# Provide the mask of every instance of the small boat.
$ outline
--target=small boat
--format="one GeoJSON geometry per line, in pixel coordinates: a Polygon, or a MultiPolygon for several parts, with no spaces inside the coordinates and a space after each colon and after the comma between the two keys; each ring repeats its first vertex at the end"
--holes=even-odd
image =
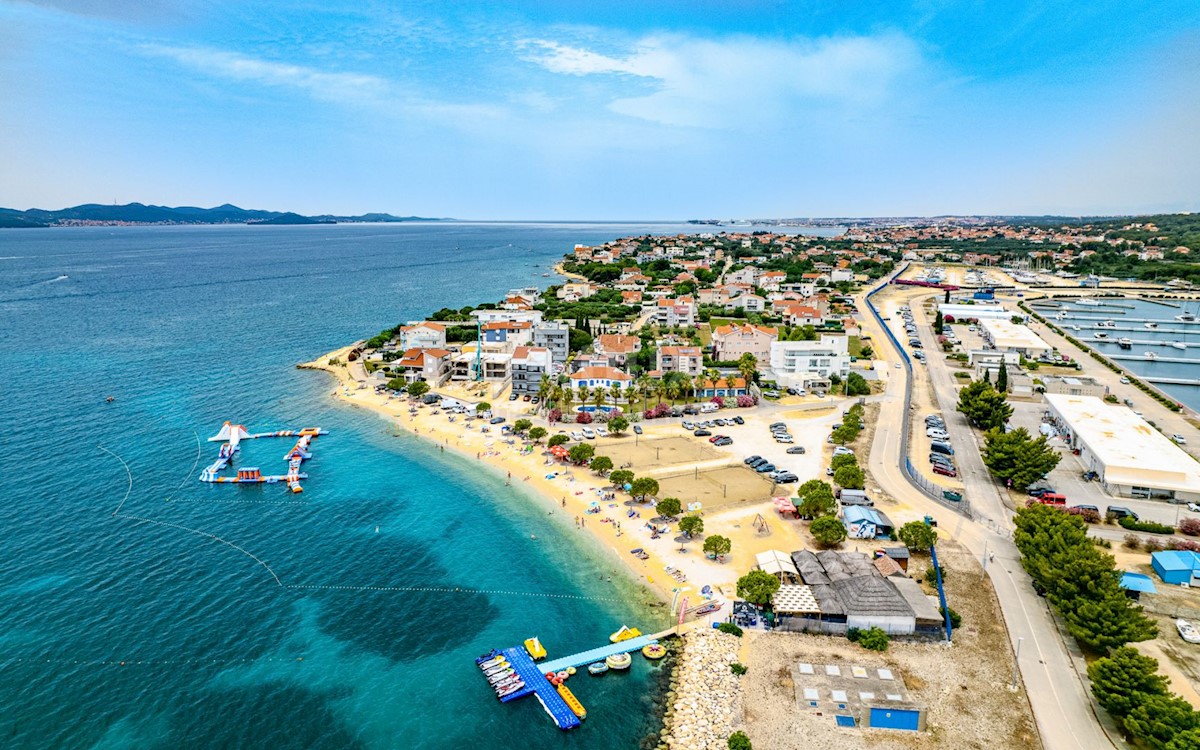
{"type": "Polygon", "coordinates": [[[1176,316],[1175,315],[1175,320],[1182,322],[1191,323],[1196,322],[1196,316],[1189,312],[1185,312],[1181,314],[1176,316]]]}
{"type": "Polygon", "coordinates": [[[1171,343],[1172,347],[1179,350],[1186,350],[1188,345],[1182,342],[1176,341],[1171,343]]]}
{"type": "Polygon", "coordinates": [[[705,604],[695,610],[694,614],[698,616],[708,614],[720,610],[724,603],[712,601],[705,604]]]}
{"type": "Polygon", "coordinates": [[[501,655],[479,664],[480,669],[486,670],[507,662],[506,658],[501,655]]]}
{"type": "Polygon", "coordinates": [[[1103,340],[1108,338],[1108,334],[1103,332],[1094,332],[1094,338],[1099,340],[1103,340]]]}
{"type": "Polygon", "coordinates": [[[661,659],[666,655],[667,651],[665,647],[657,643],[645,645],[642,649],[643,656],[648,659],[655,660],[661,659]]]}
{"type": "Polygon", "coordinates": [[[1154,322],[1145,322],[1144,325],[1147,329],[1158,329],[1158,323],[1154,322]]]}
{"type": "Polygon", "coordinates": [[[1121,348],[1126,350],[1131,349],[1132,343],[1131,339],[1123,337],[1118,339],[1118,343],[1121,348]]]}
{"type": "Polygon", "coordinates": [[[1070,328],[1070,329],[1077,332],[1081,330],[1081,328],[1077,325],[1072,325],[1068,327],[1070,328]]]}
{"type": "Polygon", "coordinates": [[[1155,353],[1150,351],[1146,351],[1143,355],[1145,359],[1150,360],[1156,360],[1159,356],[1155,353]]]}
{"type": "Polygon", "coordinates": [[[487,677],[489,684],[497,685],[506,681],[516,675],[515,670],[510,669],[500,673],[487,677]]]}
{"type": "Polygon", "coordinates": [[[547,653],[546,649],[541,644],[539,639],[536,636],[524,641],[524,647],[529,654],[535,661],[546,657],[547,653]]]}
{"type": "Polygon", "coordinates": [[[1176,619],[1176,626],[1181,637],[1188,643],[1200,643],[1200,630],[1197,630],[1188,620],[1182,619],[1176,619]]]}
{"type": "Polygon", "coordinates": [[[1096,299],[1084,297],[1082,297],[1075,300],[1076,304],[1087,306],[1100,306],[1102,303],[1096,299]]]}
{"type": "Polygon", "coordinates": [[[525,688],[525,685],[522,681],[521,683],[512,685],[505,690],[497,694],[499,698],[503,698],[511,694],[519,691],[525,688]]]}
{"type": "Polygon", "coordinates": [[[1098,327],[1115,328],[1116,324],[1113,320],[1106,320],[1098,323],[1098,327]]]}
{"type": "Polygon", "coordinates": [[[493,659],[502,654],[496,649],[493,649],[488,652],[482,655],[475,660],[477,664],[481,664],[485,662],[493,659]]]}
{"type": "Polygon", "coordinates": [[[641,635],[640,630],[635,628],[631,629],[623,625],[619,630],[610,635],[610,642],[617,643],[626,640],[638,637],[641,635]]]}
{"type": "Polygon", "coordinates": [[[495,675],[503,673],[507,671],[512,672],[513,666],[507,663],[500,663],[502,664],[495,665],[484,670],[484,675],[489,678],[495,675]]]}
{"type": "Polygon", "coordinates": [[[629,668],[632,662],[632,657],[626,653],[609,655],[605,660],[606,665],[611,669],[616,670],[624,670],[629,668]]]}
{"type": "Polygon", "coordinates": [[[596,662],[588,665],[588,674],[595,676],[602,675],[610,669],[607,664],[603,662],[596,662]]]}

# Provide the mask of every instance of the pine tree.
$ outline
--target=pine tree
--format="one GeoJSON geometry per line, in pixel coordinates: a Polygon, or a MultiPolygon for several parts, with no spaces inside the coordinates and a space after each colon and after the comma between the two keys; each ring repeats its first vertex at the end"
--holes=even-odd
{"type": "Polygon", "coordinates": [[[1008,375],[1005,362],[1001,360],[996,386],[996,389],[1001,393],[1007,393],[1008,389],[1008,375]]]}

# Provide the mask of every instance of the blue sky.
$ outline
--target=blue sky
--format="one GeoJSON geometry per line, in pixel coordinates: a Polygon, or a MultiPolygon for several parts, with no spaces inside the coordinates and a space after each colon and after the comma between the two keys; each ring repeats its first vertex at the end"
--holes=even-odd
{"type": "Polygon", "coordinates": [[[371,211],[481,219],[652,219],[1020,213],[1100,214],[1200,209],[1200,2],[969,2],[888,0],[877,2],[576,2],[225,2],[221,0],[0,0],[0,205],[21,208],[132,201],[208,206],[223,203],[306,213],[371,211]]]}

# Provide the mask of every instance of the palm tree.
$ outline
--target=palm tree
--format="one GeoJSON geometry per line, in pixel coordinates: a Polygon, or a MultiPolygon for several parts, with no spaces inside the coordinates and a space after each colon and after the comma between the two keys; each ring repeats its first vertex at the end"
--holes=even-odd
{"type": "Polygon", "coordinates": [[[667,389],[666,384],[661,380],[657,380],[654,385],[654,394],[656,395],[658,404],[662,404],[662,399],[667,393],[667,389]]]}
{"type": "Polygon", "coordinates": [[[666,385],[666,393],[672,402],[672,406],[676,405],[676,401],[680,394],[681,389],[677,381],[673,381],[666,385]]]}
{"type": "Polygon", "coordinates": [[[753,355],[748,354],[739,360],[739,372],[746,382],[747,388],[751,382],[754,375],[757,370],[757,362],[753,355]]]}
{"type": "Polygon", "coordinates": [[[687,397],[689,401],[694,399],[695,385],[694,379],[687,375],[683,375],[679,381],[681,391],[685,397],[687,397]]]}
{"type": "Polygon", "coordinates": [[[569,385],[562,388],[562,403],[557,405],[559,409],[564,412],[568,411],[572,402],[573,402],[575,394],[571,387],[569,385]]]}
{"type": "Polygon", "coordinates": [[[648,409],[648,400],[653,392],[653,384],[650,378],[644,374],[639,377],[637,386],[638,392],[643,402],[642,410],[648,409]]]}
{"type": "Polygon", "coordinates": [[[614,381],[610,387],[609,392],[613,405],[616,406],[623,393],[623,390],[620,382],[614,381]]]}
{"type": "Polygon", "coordinates": [[[606,390],[601,386],[597,386],[594,390],[592,395],[594,404],[598,412],[600,407],[604,403],[606,396],[606,390]]]}
{"type": "Polygon", "coordinates": [[[539,401],[539,409],[545,405],[552,391],[552,385],[548,376],[543,374],[539,382],[537,393],[539,401]]]}
{"type": "Polygon", "coordinates": [[[581,384],[576,390],[577,397],[581,405],[586,405],[591,393],[590,387],[581,384]]]}
{"type": "Polygon", "coordinates": [[[550,398],[556,408],[559,407],[564,397],[564,390],[562,386],[556,383],[552,385],[550,392],[550,398]]]}

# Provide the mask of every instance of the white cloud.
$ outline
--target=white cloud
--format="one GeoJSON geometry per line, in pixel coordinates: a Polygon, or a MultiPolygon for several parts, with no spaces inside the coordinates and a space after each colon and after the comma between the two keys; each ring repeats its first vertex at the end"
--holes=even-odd
{"type": "Polygon", "coordinates": [[[893,94],[899,83],[920,73],[924,63],[916,44],[903,35],[892,33],[880,35],[780,41],[741,36],[716,40],[673,35],[652,36],[639,40],[627,54],[616,56],[540,38],[521,42],[524,59],[560,76],[612,76],[610,109],[621,114],[670,125],[733,126],[750,119],[776,119],[800,105],[848,107],[859,110],[881,105],[893,94]]]}
{"type": "Polygon", "coordinates": [[[387,80],[372,75],[348,72],[329,72],[294,64],[270,61],[233,52],[195,47],[174,47],[159,45],[142,45],[141,50],[149,55],[169,58],[184,66],[210,76],[304,90],[315,98],[330,101],[353,103],[371,103],[385,100],[391,85],[387,80]]]}

